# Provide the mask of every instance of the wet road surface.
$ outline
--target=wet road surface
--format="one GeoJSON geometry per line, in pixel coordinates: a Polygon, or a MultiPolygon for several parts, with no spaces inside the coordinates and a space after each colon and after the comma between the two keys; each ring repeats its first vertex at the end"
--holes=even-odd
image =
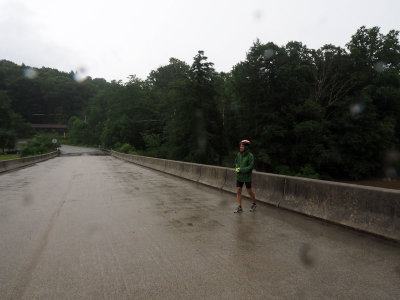
{"type": "Polygon", "coordinates": [[[249,213],[250,203],[244,202],[244,214],[232,214],[236,204],[233,195],[121,161],[109,156],[85,156],[60,156],[31,167],[0,175],[0,299],[258,299],[398,299],[400,294],[400,248],[397,244],[272,207],[260,204],[255,213],[249,213]]]}

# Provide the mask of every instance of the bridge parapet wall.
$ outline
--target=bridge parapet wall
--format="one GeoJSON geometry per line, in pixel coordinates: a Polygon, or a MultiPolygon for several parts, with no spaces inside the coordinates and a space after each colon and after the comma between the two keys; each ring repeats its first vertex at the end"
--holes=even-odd
{"type": "MultiPolygon", "coordinates": [[[[279,175],[259,172],[253,172],[253,187],[257,200],[282,208],[335,223],[394,240],[400,241],[400,191],[388,189],[370,187],[311,179],[279,175]]],[[[141,156],[124,154],[113,151],[110,153],[115,157],[170,174],[229,192],[236,193],[236,182],[234,169],[207,165],[151,158],[141,156]]]]}
{"type": "Polygon", "coordinates": [[[220,189],[222,189],[225,183],[226,179],[226,175],[229,169],[227,168],[220,167],[207,165],[201,165],[200,172],[200,176],[197,182],[207,185],[220,189]]]}
{"type": "Polygon", "coordinates": [[[16,169],[34,164],[39,162],[44,161],[57,156],[59,152],[53,152],[49,153],[35,156],[20,158],[10,160],[0,161],[0,173],[3,172],[10,171],[16,169]]]}
{"type": "Polygon", "coordinates": [[[183,166],[184,166],[182,162],[170,160],[165,160],[165,170],[164,170],[166,173],[181,177],[183,172],[183,166]]]}

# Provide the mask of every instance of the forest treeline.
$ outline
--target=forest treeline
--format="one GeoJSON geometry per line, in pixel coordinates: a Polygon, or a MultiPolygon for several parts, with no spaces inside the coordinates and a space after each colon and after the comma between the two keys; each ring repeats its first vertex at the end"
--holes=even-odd
{"type": "Polygon", "coordinates": [[[231,165],[239,141],[245,138],[251,141],[257,170],[283,174],[326,179],[361,179],[394,174],[399,164],[400,126],[400,55],[399,32],[393,29],[386,34],[381,33],[379,27],[360,27],[344,48],[332,45],[326,45],[317,50],[308,48],[300,42],[290,42],[281,47],[271,42],[264,44],[257,40],[248,50],[245,60],[236,64],[229,73],[218,73],[203,51],[198,51],[190,64],[172,57],[167,64],[152,71],[144,81],[132,75],[126,83],[119,81],[108,82],[103,79],[76,80],[77,72],[66,73],[47,68],[35,69],[0,60],[0,140],[4,142],[8,138],[29,134],[27,123],[68,123],[68,139],[75,143],[132,151],[150,156],[201,163],[221,165],[231,165]]]}

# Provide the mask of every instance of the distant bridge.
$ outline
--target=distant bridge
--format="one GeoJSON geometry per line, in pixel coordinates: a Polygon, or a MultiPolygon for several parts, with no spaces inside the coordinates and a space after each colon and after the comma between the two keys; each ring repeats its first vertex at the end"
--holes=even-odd
{"type": "Polygon", "coordinates": [[[67,125],[63,124],[31,124],[31,127],[35,129],[36,131],[41,132],[56,132],[62,135],[67,132],[67,125]]]}

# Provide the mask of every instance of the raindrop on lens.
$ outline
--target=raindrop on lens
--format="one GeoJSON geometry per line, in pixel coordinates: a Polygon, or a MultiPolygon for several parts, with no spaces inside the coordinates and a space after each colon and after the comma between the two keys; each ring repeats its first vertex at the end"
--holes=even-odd
{"type": "Polygon", "coordinates": [[[362,104],[352,104],[350,107],[350,113],[353,115],[357,115],[361,113],[364,109],[364,105],[362,104]]]}
{"type": "Polygon", "coordinates": [[[26,206],[28,206],[32,204],[33,202],[33,198],[31,194],[26,194],[25,196],[24,194],[23,200],[23,204],[26,206]]]}
{"type": "Polygon", "coordinates": [[[398,173],[396,169],[397,168],[391,167],[385,169],[385,173],[386,179],[390,180],[388,181],[394,180],[398,177],[398,173]]]}
{"type": "Polygon", "coordinates": [[[379,71],[379,73],[384,71],[386,68],[386,63],[381,61],[380,61],[376,63],[375,63],[374,68],[378,73],[379,71]]]}
{"type": "Polygon", "coordinates": [[[206,149],[206,146],[207,142],[205,137],[201,136],[202,137],[199,137],[197,141],[198,143],[198,148],[199,146],[198,150],[202,153],[204,153],[206,149]]]}
{"type": "Polygon", "coordinates": [[[86,80],[87,78],[87,76],[85,68],[81,67],[74,73],[73,77],[74,79],[74,80],[78,82],[82,82],[86,80]]]}
{"type": "Polygon", "coordinates": [[[230,108],[235,111],[238,111],[239,109],[239,104],[237,102],[233,102],[230,104],[230,108]]]}
{"type": "Polygon", "coordinates": [[[315,249],[310,245],[305,243],[300,247],[299,251],[299,255],[300,259],[304,266],[309,267],[313,267],[315,263],[315,255],[316,257],[315,249]]]}
{"type": "Polygon", "coordinates": [[[400,158],[400,152],[396,149],[395,148],[386,152],[386,157],[385,157],[387,162],[390,163],[395,163],[399,162],[400,158]]]}
{"type": "Polygon", "coordinates": [[[263,15],[263,12],[260,10],[256,10],[254,13],[254,17],[257,21],[258,20],[262,19],[263,15]]]}
{"type": "Polygon", "coordinates": [[[400,263],[395,269],[395,270],[400,277],[400,263]]]}
{"type": "Polygon", "coordinates": [[[25,68],[23,71],[24,76],[29,79],[33,79],[37,77],[38,76],[38,72],[32,68],[25,68]]]}
{"type": "Polygon", "coordinates": [[[390,180],[388,181],[396,180],[398,177],[398,170],[397,170],[400,159],[400,153],[396,148],[392,148],[386,152],[386,154],[384,158],[384,163],[385,167],[384,168],[385,180],[390,180]]]}
{"type": "Polygon", "coordinates": [[[195,113],[197,126],[197,143],[198,147],[197,151],[200,153],[204,153],[206,149],[206,145],[207,143],[205,130],[204,115],[203,111],[199,109],[197,109],[195,113]]]}
{"type": "Polygon", "coordinates": [[[269,58],[270,58],[275,55],[275,50],[271,49],[266,49],[264,52],[264,57],[268,59],[269,58]]]}

